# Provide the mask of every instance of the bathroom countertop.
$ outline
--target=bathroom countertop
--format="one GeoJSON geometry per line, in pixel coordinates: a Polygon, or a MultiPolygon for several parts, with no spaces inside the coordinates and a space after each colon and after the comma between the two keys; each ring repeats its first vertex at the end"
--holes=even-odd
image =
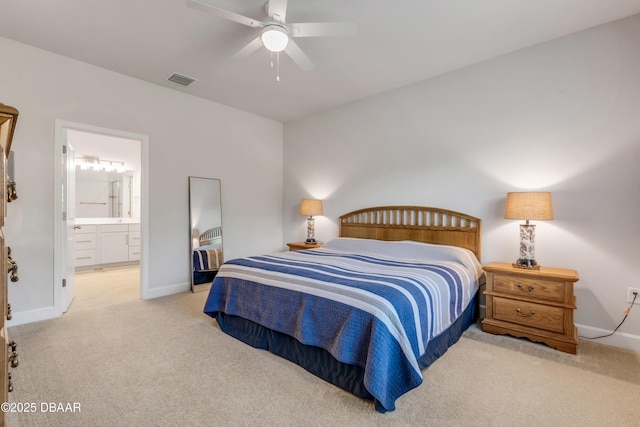
{"type": "Polygon", "coordinates": [[[140,223],[140,218],[75,218],[75,224],[79,225],[102,224],[135,224],[140,223]]]}

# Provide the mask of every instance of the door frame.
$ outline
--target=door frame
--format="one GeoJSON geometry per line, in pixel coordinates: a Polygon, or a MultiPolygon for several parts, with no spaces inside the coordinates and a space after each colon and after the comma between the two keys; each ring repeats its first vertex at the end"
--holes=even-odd
{"type": "Polygon", "coordinates": [[[67,150],[63,150],[62,159],[63,174],[62,175],[62,200],[64,201],[62,205],[67,207],[67,213],[66,222],[62,223],[66,232],[64,237],[65,241],[64,253],[61,253],[62,259],[60,265],[64,266],[63,277],[66,277],[66,288],[63,289],[62,302],[62,311],[66,312],[71,304],[74,296],[75,288],[75,262],[73,262],[75,255],[75,172],[75,151],[72,145],[67,141],[66,146],[67,150]]]}
{"type": "Polygon", "coordinates": [[[141,142],[141,248],[140,271],[140,299],[148,299],[149,290],[148,285],[148,244],[149,168],[149,137],[145,135],[62,120],[57,119],[55,123],[54,164],[54,270],[53,299],[54,317],[62,316],[64,308],[64,295],[62,283],[66,266],[62,265],[65,260],[63,255],[66,251],[66,230],[63,218],[62,188],[63,168],[63,148],[67,140],[67,130],[75,130],[137,140],[141,142]]]}

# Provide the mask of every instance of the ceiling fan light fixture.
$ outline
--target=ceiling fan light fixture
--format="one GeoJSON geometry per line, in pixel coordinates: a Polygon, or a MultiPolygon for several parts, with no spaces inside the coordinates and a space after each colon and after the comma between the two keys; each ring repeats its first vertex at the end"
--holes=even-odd
{"type": "Polygon", "coordinates": [[[287,29],[279,25],[272,24],[264,27],[261,37],[263,43],[265,47],[269,50],[273,52],[279,52],[285,49],[289,41],[289,38],[287,29]]]}

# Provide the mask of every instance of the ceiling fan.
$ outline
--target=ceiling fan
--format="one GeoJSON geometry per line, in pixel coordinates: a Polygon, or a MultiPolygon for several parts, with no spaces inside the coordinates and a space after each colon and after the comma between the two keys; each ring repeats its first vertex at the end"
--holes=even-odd
{"type": "Polygon", "coordinates": [[[292,39],[299,37],[348,36],[356,36],[357,28],[356,23],[286,23],[287,0],[268,0],[265,7],[268,16],[263,22],[213,5],[211,0],[188,0],[187,5],[192,8],[210,13],[219,17],[242,24],[261,31],[260,35],[251,41],[233,56],[232,59],[240,59],[248,56],[263,46],[272,52],[276,53],[276,59],[279,63],[279,52],[284,51],[304,72],[313,69],[314,65],[308,57],[292,39]]]}

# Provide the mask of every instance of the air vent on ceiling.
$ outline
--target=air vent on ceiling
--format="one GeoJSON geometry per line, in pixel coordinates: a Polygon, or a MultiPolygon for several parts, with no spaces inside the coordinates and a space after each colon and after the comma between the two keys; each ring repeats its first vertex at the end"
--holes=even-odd
{"type": "Polygon", "coordinates": [[[167,78],[167,80],[185,86],[189,86],[193,83],[197,81],[198,80],[178,73],[173,73],[172,75],[167,78]]]}

